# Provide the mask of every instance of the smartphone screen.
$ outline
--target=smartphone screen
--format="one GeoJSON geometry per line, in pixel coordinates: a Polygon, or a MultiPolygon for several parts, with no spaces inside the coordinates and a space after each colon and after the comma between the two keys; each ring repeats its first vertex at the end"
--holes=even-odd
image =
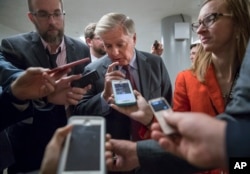
{"type": "Polygon", "coordinates": [[[155,112],[162,110],[166,110],[171,108],[166,104],[167,103],[163,100],[154,100],[156,101],[152,101],[151,104],[155,112]]]}
{"type": "Polygon", "coordinates": [[[149,105],[155,116],[155,117],[160,125],[163,132],[167,135],[174,133],[175,133],[175,130],[169,125],[167,123],[164,117],[166,117],[172,112],[173,112],[170,106],[166,100],[162,97],[158,98],[149,100],[149,105]]]}
{"type": "Polygon", "coordinates": [[[112,83],[113,90],[115,99],[115,103],[118,105],[131,105],[136,103],[136,99],[135,97],[132,89],[129,80],[113,80],[112,83]]]}
{"type": "Polygon", "coordinates": [[[100,139],[101,141],[100,132],[100,126],[98,125],[85,126],[83,125],[74,125],[70,139],[68,153],[66,160],[65,171],[99,171],[100,169],[100,139]]]}
{"type": "Polygon", "coordinates": [[[79,173],[84,174],[106,174],[105,159],[105,118],[98,116],[71,116],[68,123],[73,125],[72,132],[68,135],[64,145],[60,161],[58,170],[58,174],[75,174],[79,173]]]}

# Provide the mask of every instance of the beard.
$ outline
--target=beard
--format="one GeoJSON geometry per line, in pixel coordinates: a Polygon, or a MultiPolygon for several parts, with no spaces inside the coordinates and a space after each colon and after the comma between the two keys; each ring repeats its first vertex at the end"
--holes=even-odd
{"type": "Polygon", "coordinates": [[[51,44],[55,45],[59,45],[62,41],[64,35],[64,31],[63,27],[62,29],[57,29],[55,26],[51,25],[50,25],[48,30],[44,32],[43,32],[39,30],[37,25],[36,24],[36,28],[41,37],[48,43],[51,44]],[[50,34],[50,30],[57,30],[57,34],[50,34]]]}
{"type": "Polygon", "coordinates": [[[106,53],[105,49],[103,48],[93,47],[93,50],[96,52],[100,55],[105,55],[106,53]]]}

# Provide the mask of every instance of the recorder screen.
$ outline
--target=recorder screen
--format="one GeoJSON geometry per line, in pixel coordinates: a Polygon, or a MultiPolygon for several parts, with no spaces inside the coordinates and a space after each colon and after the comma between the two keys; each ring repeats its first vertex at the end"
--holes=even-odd
{"type": "Polygon", "coordinates": [[[120,84],[115,84],[116,93],[117,95],[116,94],[116,99],[119,101],[130,101],[131,99],[132,96],[133,98],[133,93],[131,91],[129,87],[129,84],[127,83],[118,83],[120,84]]]}
{"type": "Polygon", "coordinates": [[[127,94],[131,93],[129,86],[129,84],[127,83],[118,83],[120,84],[115,84],[116,93],[119,94],[127,94]]]}
{"type": "Polygon", "coordinates": [[[75,125],[73,128],[69,145],[68,153],[66,161],[65,171],[69,171],[94,170],[100,170],[100,130],[100,126],[94,125],[85,126],[83,125],[75,125]]]}
{"type": "Polygon", "coordinates": [[[164,100],[159,100],[155,101],[152,101],[151,104],[155,112],[162,110],[166,110],[170,108],[169,107],[165,102],[164,100]]]}

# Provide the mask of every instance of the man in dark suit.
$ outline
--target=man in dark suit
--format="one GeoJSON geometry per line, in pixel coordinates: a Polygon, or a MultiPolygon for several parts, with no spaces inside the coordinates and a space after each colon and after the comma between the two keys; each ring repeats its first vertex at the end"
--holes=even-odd
{"type": "Polygon", "coordinates": [[[99,115],[105,117],[106,121],[106,131],[116,138],[121,139],[131,139],[132,134],[138,137],[132,140],[136,140],[141,139],[143,135],[140,134],[141,130],[147,130],[146,125],[151,122],[152,118],[148,118],[147,123],[145,121],[145,125],[140,124],[138,129],[134,132],[130,130],[136,127],[129,126],[133,123],[127,116],[109,107],[108,99],[112,94],[111,81],[124,79],[126,72],[122,67],[128,65],[130,75],[133,76],[133,81],[134,79],[136,89],[141,92],[143,96],[147,99],[163,96],[171,103],[172,92],[171,88],[171,84],[168,73],[162,59],[158,56],[148,53],[136,50],[135,48],[136,40],[135,26],[133,20],[124,14],[112,13],[103,16],[96,25],[95,33],[103,40],[107,55],[101,59],[88,65],[85,69],[85,73],[96,69],[100,77],[100,78],[92,84],[92,88],[83,98],[75,108],[75,114],[86,115],[99,115]]]}
{"type": "Polygon", "coordinates": [[[250,130],[250,109],[249,105],[250,97],[250,84],[245,82],[250,81],[250,42],[249,42],[240,72],[239,77],[233,90],[233,96],[232,100],[227,106],[225,112],[217,116],[217,120],[205,114],[197,113],[175,113],[166,117],[168,123],[177,129],[180,136],[173,137],[169,137],[163,134],[158,123],[154,123],[152,126],[152,136],[156,141],[152,140],[142,141],[136,143],[128,141],[118,140],[111,140],[111,144],[107,144],[107,149],[111,152],[106,153],[108,168],[114,171],[127,171],[140,166],[140,173],[146,174],[151,173],[163,174],[167,172],[174,174],[186,174],[200,171],[213,168],[224,168],[228,169],[229,158],[234,157],[250,157],[250,140],[249,136],[250,130]],[[119,166],[113,164],[113,153],[117,154],[119,162],[119,166]]]}
{"type": "MultiPolygon", "coordinates": [[[[64,14],[62,0],[28,0],[29,11],[28,16],[30,20],[36,28],[36,32],[32,32],[10,37],[2,40],[2,48],[15,52],[18,56],[14,59],[10,56],[5,58],[18,68],[23,69],[30,67],[37,67],[52,68],[80,59],[87,57],[90,57],[89,52],[89,48],[81,42],[64,35],[64,14]],[[55,58],[54,62],[50,58],[53,53],[55,58]]],[[[7,130],[8,132],[15,156],[15,164],[9,167],[8,173],[26,172],[38,169],[40,166],[44,150],[46,145],[57,128],[63,126],[67,123],[66,110],[64,105],[52,105],[50,109],[34,109],[32,116],[32,118],[18,123],[7,130]]],[[[71,74],[78,74],[82,72],[86,64],[82,64],[72,68],[71,74]]],[[[72,99],[76,99],[83,94],[83,88],[77,88],[71,95],[72,99]]],[[[41,103],[37,102],[38,106],[41,103]]],[[[9,77],[2,77],[6,79],[9,77]]]]}

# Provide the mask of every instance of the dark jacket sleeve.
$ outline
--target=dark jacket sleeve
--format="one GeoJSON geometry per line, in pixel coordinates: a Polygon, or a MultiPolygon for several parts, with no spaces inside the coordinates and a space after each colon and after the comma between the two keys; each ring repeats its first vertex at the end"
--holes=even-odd
{"type": "Polygon", "coordinates": [[[228,123],[226,131],[226,135],[227,151],[228,157],[250,157],[250,153],[249,149],[250,145],[250,120],[247,120],[243,119],[245,120],[230,121],[228,123]]]}
{"type": "Polygon", "coordinates": [[[172,155],[161,148],[157,142],[153,140],[145,140],[137,143],[137,154],[139,159],[140,167],[137,171],[138,174],[153,174],[151,173],[164,174],[168,173],[175,174],[187,174],[201,171],[203,170],[196,167],[195,167],[183,160],[173,155],[172,155]]]}
{"type": "Polygon", "coordinates": [[[25,111],[20,111],[16,108],[14,106],[11,101],[11,99],[5,90],[3,91],[2,92],[2,88],[0,85],[0,108],[1,106],[0,113],[0,132],[9,126],[22,120],[27,118],[31,117],[32,113],[32,109],[30,105],[25,111]]]}
{"type": "Polygon", "coordinates": [[[249,42],[246,52],[242,65],[240,70],[239,77],[233,90],[233,98],[231,102],[227,105],[225,113],[219,115],[220,118],[224,118],[228,122],[226,130],[226,148],[228,157],[250,157],[250,153],[249,149],[250,145],[250,135],[249,137],[250,131],[250,67],[250,44],[249,42]],[[227,119],[230,118],[232,119],[227,119]]]}

